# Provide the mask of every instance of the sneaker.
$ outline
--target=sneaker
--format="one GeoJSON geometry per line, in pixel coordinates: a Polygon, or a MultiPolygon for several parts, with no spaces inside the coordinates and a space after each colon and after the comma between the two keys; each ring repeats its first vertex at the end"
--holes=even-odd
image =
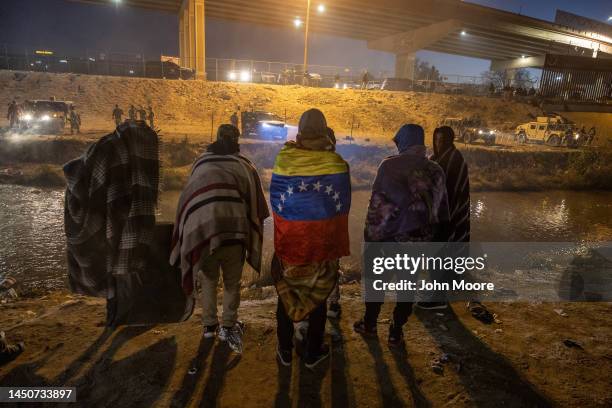
{"type": "Polygon", "coordinates": [[[444,302],[417,302],[416,307],[426,310],[438,310],[445,309],[448,307],[448,303],[444,302]]]}
{"type": "Polygon", "coordinates": [[[277,355],[279,360],[282,365],[287,367],[291,366],[292,360],[292,350],[282,350],[277,345],[277,355]]]}
{"type": "Polygon", "coordinates": [[[25,347],[24,343],[20,342],[16,344],[8,344],[6,340],[4,332],[0,332],[0,364],[3,364],[12,361],[24,351],[25,347]]]}
{"type": "Polygon", "coordinates": [[[204,326],[203,335],[204,338],[214,338],[217,333],[219,326],[220,325],[216,324],[214,325],[204,326]]]}
{"type": "Polygon", "coordinates": [[[377,335],[377,331],[376,327],[369,327],[365,324],[364,320],[360,320],[353,324],[354,331],[360,334],[367,336],[375,336],[377,335]]]}
{"type": "Polygon", "coordinates": [[[304,321],[298,322],[295,326],[294,336],[298,342],[305,342],[309,325],[309,321],[305,320],[304,321]]]}
{"type": "Polygon", "coordinates": [[[324,360],[329,357],[330,352],[329,345],[323,344],[321,348],[317,353],[313,355],[307,354],[307,355],[304,361],[306,368],[312,369],[324,360]]]}
{"type": "Polygon", "coordinates": [[[388,342],[389,346],[394,347],[400,346],[403,342],[404,340],[404,336],[403,331],[401,327],[396,328],[392,325],[391,324],[389,331],[388,342]]]}
{"type": "Polygon", "coordinates": [[[327,311],[327,317],[330,318],[335,319],[339,319],[341,315],[341,307],[339,303],[330,303],[329,307],[327,311]]]}
{"type": "Polygon", "coordinates": [[[244,329],[244,324],[241,322],[237,322],[234,326],[228,327],[222,326],[219,331],[219,340],[227,342],[229,347],[236,353],[241,354],[242,352],[242,337],[244,329]]]}

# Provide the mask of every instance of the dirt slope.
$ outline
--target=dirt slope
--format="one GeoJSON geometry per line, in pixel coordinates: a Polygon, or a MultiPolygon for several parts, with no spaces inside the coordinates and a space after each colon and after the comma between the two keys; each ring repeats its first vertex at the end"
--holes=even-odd
{"type": "Polygon", "coordinates": [[[157,113],[157,120],[162,133],[176,135],[187,134],[209,137],[212,113],[215,127],[220,123],[227,121],[232,112],[239,107],[243,110],[253,109],[265,109],[287,117],[288,123],[296,123],[302,111],[312,107],[320,108],[326,115],[331,126],[341,135],[349,134],[354,115],[354,134],[358,137],[383,138],[387,140],[402,123],[411,122],[422,124],[429,135],[441,118],[466,116],[477,114],[495,126],[513,125],[529,120],[529,113],[536,113],[537,109],[527,105],[490,98],[404,92],[344,90],[266,85],[111,77],[67,74],[29,73],[2,71],[0,75],[0,106],[6,106],[12,98],[22,101],[26,99],[44,99],[54,95],[57,99],[72,100],[82,114],[84,128],[100,130],[112,128],[111,111],[117,102],[126,113],[130,104],[145,105],[151,104],[157,113]]]}

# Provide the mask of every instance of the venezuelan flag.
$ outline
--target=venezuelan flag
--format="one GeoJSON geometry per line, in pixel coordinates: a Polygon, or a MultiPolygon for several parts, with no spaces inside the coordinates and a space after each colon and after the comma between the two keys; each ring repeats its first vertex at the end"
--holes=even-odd
{"type": "Polygon", "coordinates": [[[301,149],[289,144],[283,147],[276,159],[270,187],[270,201],[273,209],[275,253],[283,262],[294,265],[299,265],[336,259],[349,254],[348,215],[351,203],[351,190],[348,164],[337,153],[329,151],[316,151],[301,149]]]}

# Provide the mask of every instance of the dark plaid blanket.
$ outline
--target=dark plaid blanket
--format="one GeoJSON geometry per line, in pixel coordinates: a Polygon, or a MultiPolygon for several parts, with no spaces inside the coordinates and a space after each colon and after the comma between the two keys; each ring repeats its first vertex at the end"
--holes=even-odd
{"type": "Polygon", "coordinates": [[[65,230],[67,241],[69,284],[72,291],[81,294],[114,299],[117,292],[129,293],[130,288],[118,287],[116,282],[137,282],[145,269],[149,250],[152,243],[159,188],[159,149],[157,133],[142,123],[126,122],[88,148],[83,156],[68,163],[63,167],[67,185],[65,197],[65,230]]]}

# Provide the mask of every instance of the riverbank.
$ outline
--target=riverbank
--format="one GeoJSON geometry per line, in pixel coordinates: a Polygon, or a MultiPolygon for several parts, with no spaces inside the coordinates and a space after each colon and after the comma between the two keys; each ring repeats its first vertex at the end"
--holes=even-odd
{"type": "Polygon", "coordinates": [[[244,291],[240,314],[247,325],[244,354],[240,356],[231,353],[224,344],[201,339],[200,311],[184,324],[120,328],[110,332],[103,327],[105,308],[103,300],[56,292],[34,299],[27,298],[0,306],[0,325],[12,341],[26,341],[26,351],[14,361],[0,368],[0,386],[77,386],[77,406],[119,407],[142,406],[227,406],[365,406],[369,407],[406,406],[526,406],[603,407],[612,405],[612,393],[606,373],[612,372],[612,356],[607,336],[612,330],[612,305],[593,303],[552,304],[506,303],[488,304],[490,311],[497,314],[499,323],[487,325],[473,318],[461,303],[453,303],[453,309],[438,313],[417,311],[406,326],[406,347],[390,350],[386,342],[390,306],[386,304],[381,315],[378,339],[366,340],[352,331],[352,324],[363,312],[358,283],[342,286],[343,318],[338,322],[329,321],[326,341],[333,343],[331,358],[314,371],[307,370],[296,358],[292,368],[282,367],[275,362],[275,292],[244,291]],[[449,358],[440,374],[431,369],[432,360],[449,358]],[[580,347],[567,347],[566,340],[573,340],[580,347]]]}
{"type": "MultiPolygon", "coordinates": [[[[557,149],[529,146],[525,147],[460,145],[469,167],[472,191],[537,191],[558,189],[579,190],[612,190],[612,150],[598,149],[557,149]]],[[[97,139],[93,134],[88,137],[27,137],[14,135],[0,139],[0,183],[63,188],[65,183],[61,168],[63,164],[80,155],[97,139]]],[[[207,142],[194,143],[186,138],[178,139],[162,139],[161,153],[163,189],[168,190],[181,190],[194,160],[205,149],[207,142]]],[[[396,152],[390,144],[350,144],[340,143],[337,151],[350,163],[353,188],[358,189],[369,189],[375,176],[378,165],[383,158],[396,152]]],[[[241,146],[241,151],[255,163],[265,184],[269,182],[275,157],[281,148],[280,144],[246,140],[241,146]]]]}

